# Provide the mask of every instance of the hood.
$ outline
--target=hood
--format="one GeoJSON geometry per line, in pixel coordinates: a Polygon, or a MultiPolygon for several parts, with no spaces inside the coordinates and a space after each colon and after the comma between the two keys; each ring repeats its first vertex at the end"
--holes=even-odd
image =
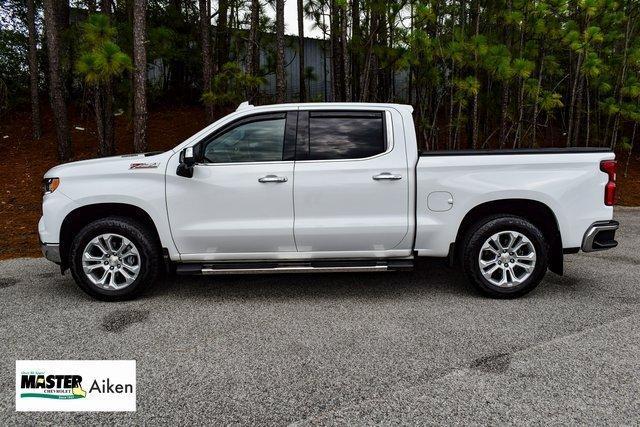
{"type": "Polygon", "coordinates": [[[47,171],[44,176],[45,178],[66,176],[80,174],[98,174],[108,172],[120,172],[131,169],[154,169],[159,168],[164,158],[161,154],[165,154],[162,152],[148,152],[150,153],[130,154],[92,159],[71,162],[62,164],[54,167],[47,171]]]}

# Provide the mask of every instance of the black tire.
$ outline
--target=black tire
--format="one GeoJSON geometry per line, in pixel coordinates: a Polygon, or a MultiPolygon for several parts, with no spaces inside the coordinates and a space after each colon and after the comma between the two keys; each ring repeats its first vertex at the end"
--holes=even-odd
{"type": "Polygon", "coordinates": [[[163,267],[160,245],[152,232],[139,222],[129,218],[113,216],[94,221],[85,226],[75,237],[71,245],[69,255],[70,270],[75,281],[82,290],[94,298],[104,301],[121,301],[135,298],[156,281],[163,267]],[[91,240],[105,233],[117,234],[130,240],[138,250],[140,271],[134,281],[126,287],[117,290],[111,289],[104,289],[92,282],[87,276],[83,269],[82,260],[84,249],[91,240]]]}
{"type": "Polygon", "coordinates": [[[463,268],[468,279],[479,291],[486,295],[496,298],[515,298],[523,295],[534,289],[540,282],[546,273],[548,267],[549,245],[541,231],[534,225],[522,217],[514,216],[497,216],[486,217],[471,227],[464,242],[462,257],[463,268]],[[482,273],[479,258],[481,249],[484,243],[492,236],[500,231],[514,231],[522,234],[530,240],[535,250],[536,259],[534,268],[529,277],[520,283],[510,287],[500,287],[487,280],[482,273]]]}

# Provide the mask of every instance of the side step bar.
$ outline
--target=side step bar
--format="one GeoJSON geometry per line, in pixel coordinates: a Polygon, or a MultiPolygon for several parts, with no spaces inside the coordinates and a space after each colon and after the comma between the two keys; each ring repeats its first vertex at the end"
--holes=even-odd
{"type": "Polygon", "coordinates": [[[403,259],[401,260],[334,260],[289,262],[226,262],[204,263],[189,263],[177,265],[176,270],[177,274],[188,275],[211,275],[244,274],[303,273],[319,272],[323,273],[340,272],[369,272],[392,271],[410,271],[414,268],[413,259],[403,259]]]}

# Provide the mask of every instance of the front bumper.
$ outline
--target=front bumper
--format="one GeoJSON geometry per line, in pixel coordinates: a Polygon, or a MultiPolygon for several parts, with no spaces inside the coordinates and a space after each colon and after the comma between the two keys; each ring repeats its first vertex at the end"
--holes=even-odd
{"type": "Polygon", "coordinates": [[[61,264],[61,260],[59,244],[50,244],[40,242],[42,252],[45,258],[57,264],[61,264]]]}
{"type": "Polygon", "coordinates": [[[583,238],[581,250],[585,252],[590,252],[610,249],[615,247],[619,244],[615,239],[615,233],[619,226],[619,222],[612,220],[608,221],[599,221],[592,224],[587,230],[583,238]]]}

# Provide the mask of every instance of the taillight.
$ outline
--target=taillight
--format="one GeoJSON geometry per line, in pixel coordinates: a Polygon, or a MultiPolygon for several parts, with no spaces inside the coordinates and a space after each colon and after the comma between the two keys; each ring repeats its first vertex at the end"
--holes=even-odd
{"type": "Polygon", "coordinates": [[[604,201],[606,206],[612,206],[615,204],[616,192],[616,180],[617,160],[605,160],[600,162],[600,170],[608,174],[608,181],[605,187],[604,201]]]}

